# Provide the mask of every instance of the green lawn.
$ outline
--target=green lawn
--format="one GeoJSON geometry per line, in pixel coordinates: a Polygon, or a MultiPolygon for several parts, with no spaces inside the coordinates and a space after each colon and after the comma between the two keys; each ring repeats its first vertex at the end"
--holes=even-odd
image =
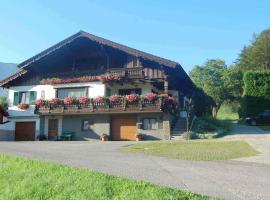
{"type": "Polygon", "coordinates": [[[0,199],[16,200],[47,199],[53,199],[62,200],[71,199],[78,200],[91,199],[95,200],[106,199],[160,199],[184,199],[182,200],[193,199],[200,200],[209,198],[194,194],[189,192],[158,186],[147,182],[124,179],[85,169],[81,169],[43,161],[35,161],[17,157],[9,156],[4,154],[0,154],[0,199]]]}
{"type": "Polygon", "coordinates": [[[205,141],[192,141],[170,142],[157,142],[141,143],[126,147],[120,149],[125,152],[138,153],[142,153],[148,155],[158,156],[171,158],[185,160],[224,160],[256,155],[258,152],[253,149],[248,143],[239,141],[226,141],[209,140],[205,141]]]}
{"type": "Polygon", "coordinates": [[[238,110],[240,106],[241,105],[237,102],[226,102],[222,104],[217,114],[217,119],[223,120],[227,120],[232,121],[239,120],[238,110]]]}

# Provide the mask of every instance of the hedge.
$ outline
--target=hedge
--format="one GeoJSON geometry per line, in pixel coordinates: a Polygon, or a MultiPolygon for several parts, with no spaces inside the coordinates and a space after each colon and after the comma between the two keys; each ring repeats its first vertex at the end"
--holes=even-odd
{"type": "Polygon", "coordinates": [[[249,71],[244,74],[244,91],[242,100],[240,113],[241,117],[244,117],[258,114],[260,112],[266,109],[270,109],[270,71],[249,71]]]}

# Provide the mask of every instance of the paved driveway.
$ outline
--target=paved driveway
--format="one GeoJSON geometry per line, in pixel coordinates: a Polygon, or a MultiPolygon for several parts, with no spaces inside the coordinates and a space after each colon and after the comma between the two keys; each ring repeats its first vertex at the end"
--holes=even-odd
{"type": "Polygon", "coordinates": [[[129,178],[140,179],[167,186],[180,188],[206,195],[217,196],[226,199],[270,199],[270,165],[259,164],[235,161],[202,162],[190,161],[185,161],[133,154],[122,153],[117,150],[123,146],[132,144],[134,142],[0,142],[0,152],[5,152],[11,154],[25,156],[31,158],[48,160],[75,166],[84,167],[93,169],[115,175],[129,178]]]}
{"type": "Polygon", "coordinates": [[[234,124],[233,130],[230,133],[230,134],[220,139],[220,140],[239,141],[245,141],[249,143],[253,148],[260,152],[260,154],[255,156],[235,159],[239,161],[252,162],[266,164],[270,164],[270,133],[269,131],[265,131],[257,127],[238,124],[234,124]]]}

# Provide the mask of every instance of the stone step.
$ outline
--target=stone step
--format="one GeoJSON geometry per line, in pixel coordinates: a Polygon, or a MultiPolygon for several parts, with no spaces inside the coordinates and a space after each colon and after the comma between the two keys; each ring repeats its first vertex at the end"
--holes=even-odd
{"type": "Polygon", "coordinates": [[[174,126],[174,128],[185,128],[187,126],[181,126],[177,125],[179,126],[174,126]]]}
{"type": "Polygon", "coordinates": [[[183,140],[183,136],[181,135],[171,135],[171,140],[175,140],[180,141],[178,140],[183,140]]]}
{"type": "Polygon", "coordinates": [[[179,135],[183,134],[186,130],[181,130],[183,131],[171,131],[171,135],[179,135]]]}
{"type": "Polygon", "coordinates": [[[174,129],[173,128],[172,133],[182,133],[188,131],[185,129],[174,129]]]}

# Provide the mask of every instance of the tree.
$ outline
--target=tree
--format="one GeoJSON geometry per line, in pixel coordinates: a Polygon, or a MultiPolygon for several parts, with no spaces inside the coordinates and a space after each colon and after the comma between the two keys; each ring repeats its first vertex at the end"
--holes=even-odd
{"type": "Polygon", "coordinates": [[[263,30],[258,36],[256,35],[253,36],[253,39],[250,45],[244,47],[241,52],[237,63],[243,70],[255,70],[253,69],[260,70],[265,70],[270,69],[270,29],[263,30]]]}
{"type": "Polygon", "coordinates": [[[190,71],[189,75],[190,77],[197,87],[202,88],[205,93],[213,98],[216,103],[216,105],[213,109],[213,117],[216,117],[218,110],[223,102],[229,98],[229,94],[227,88],[225,84],[224,74],[227,69],[227,67],[225,63],[225,61],[218,59],[210,59],[205,62],[202,66],[197,65],[190,71]]]}
{"type": "Polygon", "coordinates": [[[6,97],[0,96],[0,107],[5,111],[6,111],[8,107],[8,103],[6,97]]]}
{"type": "Polygon", "coordinates": [[[241,97],[243,93],[243,84],[244,86],[243,79],[243,71],[237,66],[233,66],[229,67],[225,70],[224,71],[222,79],[223,79],[224,85],[226,87],[227,95],[228,100],[239,100],[241,97]]]}

